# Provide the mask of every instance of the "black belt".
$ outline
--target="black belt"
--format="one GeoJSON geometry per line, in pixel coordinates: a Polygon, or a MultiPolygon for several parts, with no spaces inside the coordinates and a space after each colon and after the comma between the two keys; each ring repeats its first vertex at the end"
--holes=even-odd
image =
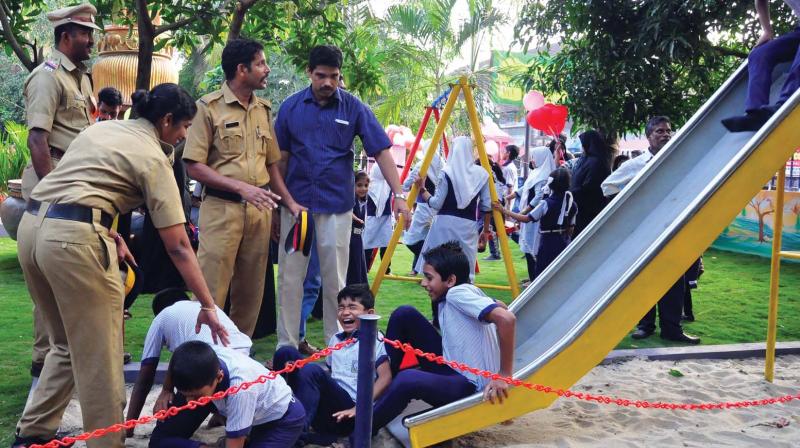
{"type": "MultiPolygon", "coordinates": [[[[46,217],[48,218],[68,220],[92,224],[93,220],[93,208],[75,204],[62,204],[56,203],[49,206],[47,210],[46,217]]],[[[26,211],[32,215],[37,216],[40,209],[41,202],[31,199],[27,203],[26,211]]],[[[100,224],[109,230],[113,221],[113,216],[105,212],[101,211],[100,224]]]]}
{"type": "Polygon", "coordinates": [[[568,230],[566,229],[555,229],[553,230],[540,230],[539,234],[557,234],[564,233],[568,230]]]}
{"type": "MultiPolygon", "coordinates": [[[[206,186],[205,191],[206,194],[217,198],[233,202],[239,203],[243,203],[245,202],[241,195],[229,191],[221,190],[206,186]]],[[[264,190],[268,191],[268,185],[265,185],[258,187],[264,190]]]]}

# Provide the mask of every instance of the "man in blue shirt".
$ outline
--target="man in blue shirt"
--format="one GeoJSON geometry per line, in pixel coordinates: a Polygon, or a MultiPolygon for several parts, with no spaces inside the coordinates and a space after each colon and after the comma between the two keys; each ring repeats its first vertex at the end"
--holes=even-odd
{"type": "MultiPolygon", "coordinates": [[[[275,132],[282,155],[281,167],[286,184],[286,191],[276,191],[282,198],[280,218],[280,241],[284,241],[301,210],[307,210],[313,215],[316,243],[322,276],[323,306],[325,340],[329,340],[337,331],[337,292],[345,286],[354,199],[353,144],[356,134],[360,138],[367,156],[374,157],[393,192],[395,212],[409,217],[409,210],[401,186],[394,161],[388,149],[392,144],[370,109],[355,97],[339,87],[342,52],[338,47],[325,45],[311,49],[307,71],[311,82],[309,87],[292,95],[282,103],[275,124],[275,132]]],[[[278,346],[298,346],[298,327],[304,280],[310,260],[299,251],[289,254],[279,251],[279,295],[278,346]]]]}

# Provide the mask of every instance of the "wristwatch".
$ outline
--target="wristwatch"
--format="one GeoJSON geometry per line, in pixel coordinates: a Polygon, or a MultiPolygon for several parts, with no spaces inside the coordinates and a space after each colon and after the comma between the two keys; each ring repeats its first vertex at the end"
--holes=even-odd
{"type": "Polygon", "coordinates": [[[403,193],[393,193],[393,198],[397,199],[401,199],[405,201],[407,201],[407,196],[403,193]]]}

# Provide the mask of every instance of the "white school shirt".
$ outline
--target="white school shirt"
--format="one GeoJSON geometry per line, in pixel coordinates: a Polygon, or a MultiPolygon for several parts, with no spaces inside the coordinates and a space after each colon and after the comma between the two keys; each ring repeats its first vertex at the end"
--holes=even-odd
{"type": "MultiPolygon", "coordinates": [[[[326,358],[326,362],[331,371],[331,376],[348,394],[355,403],[357,393],[358,373],[359,344],[358,339],[358,330],[349,336],[342,332],[332,336],[328,344],[329,348],[330,347],[351,337],[355,338],[356,342],[331,353],[331,355],[326,358]]],[[[376,378],[377,380],[377,367],[384,362],[388,361],[387,353],[382,338],[382,334],[379,334],[375,349],[375,356],[376,378]]]]}
{"type": "Polygon", "coordinates": [[[621,164],[616,171],[612,172],[603,182],[601,186],[604,196],[608,197],[617,194],[622,191],[645,166],[652,159],[653,155],[648,149],[640,155],[621,164]]]}
{"type": "Polygon", "coordinates": [[[506,180],[506,185],[504,189],[506,196],[511,194],[517,191],[518,177],[518,170],[514,162],[511,162],[506,165],[502,166],[502,171],[504,176],[506,180]]]}
{"type": "MultiPolygon", "coordinates": [[[[252,427],[273,421],[282,418],[294,398],[291,390],[281,375],[274,379],[252,385],[246,390],[241,390],[236,394],[212,402],[220,414],[226,417],[226,438],[236,438],[248,435],[252,427]]],[[[260,363],[237,351],[226,348],[216,350],[224,376],[217,390],[224,391],[230,387],[256,380],[259,376],[268,374],[269,370],[260,363]]]]}
{"type": "MultiPolygon", "coordinates": [[[[500,370],[500,349],[495,325],[485,320],[489,313],[499,305],[481,290],[472,284],[461,284],[449,289],[445,298],[439,302],[439,321],[442,337],[443,355],[445,359],[461,362],[473,367],[495,373],[500,370]]],[[[468,372],[458,371],[476,386],[481,391],[490,380],[468,372]]]]}
{"type": "MultiPolygon", "coordinates": [[[[202,306],[199,301],[182,300],[162,310],[153,320],[146,335],[142,357],[142,363],[158,363],[162,347],[166,346],[171,353],[183,343],[189,341],[201,341],[207,343],[214,349],[224,346],[220,343],[214,344],[210,330],[207,325],[202,325],[200,333],[195,333],[196,320],[202,306]]],[[[252,344],[251,339],[237,328],[233,322],[221,309],[217,307],[217,316],[222,326],[227,330],[230,343],[228,347],[248,355],[252,344]]]]}

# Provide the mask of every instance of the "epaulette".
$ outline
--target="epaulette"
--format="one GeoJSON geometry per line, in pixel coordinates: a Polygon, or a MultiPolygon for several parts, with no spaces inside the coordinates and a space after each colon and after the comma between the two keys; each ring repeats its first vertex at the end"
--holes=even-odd
{"type": "Polygon", "coordinates": [[[257,97],[258,101],[267,108],[271,110],[272,106],[271,101],[268,99],[260,97],[257,97]]]}
{"type": "Polygon", "coordinates": [[[199,99],[199,101],[206,105],[207,105],[211,102],[223,97],[223,93],[220,89],[216,91],[212,92],[205,95],[199,99]]]}
{"type": "Polygon", "coordinates": [[[58,69],[60,65],[60,61],[50,60],[46,60],[43,65],[43,69],[50,72],[53,72],[58,69]]]}

